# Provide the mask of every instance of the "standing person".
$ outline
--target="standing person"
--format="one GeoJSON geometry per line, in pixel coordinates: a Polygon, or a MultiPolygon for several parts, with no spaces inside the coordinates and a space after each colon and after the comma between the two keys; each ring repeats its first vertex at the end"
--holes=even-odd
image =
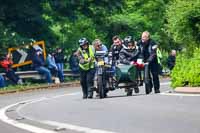
{"type": "Polygon", "coordinates": [[[15,84],[23,84],[22,79],[20,79],[18,75],[16,75],[14,70],[13,70],[11,66],[12,66],[13,62],[11,58],[11,55],[10,54],[6,54],[3,58],[2,57],[0,63],[2,67],[3,68],[7,78],[13,82],[15,84]]]}
{"type": "Polygon", "coordinates": [[[94,69],[95,60],[94,53],[91,45],[89,45],[89,43],[87,39],[85,38],[81,38],[79,41],[80,48],[79,48],[77,52],[79,60],[80,76],[80,81],[82,89],[83,95],[83,99],[90,98],[94,97],[93,96],[93,92],[92,88],[94,87],[94,83],[95,67],[94,69]]]}
{"type": "Polygon", "coordinates": [[[59,74],[58,75],[61,82],[64,82],[64,62],[65,58],[64,60],[64,54],[62,48],[58,48],[56,49],[55,60],[58,70],[59,74]]]}
{"type": "Polygon", "coordinates": [[[42,55],[42,51],[38,49],[39,50],[36,50],[33,56],[32,60],[33,64],[33,68],[40,73],[40,74],[45,75],[46,80],[49,84],[52,83],[52,79],[51,78],[52,76],[50,70],[45,67],[45,63],[44,59],[42,55]]]}
{"type": "Polygon", "coordinates": [[[167,61],[167,65],[170,70],[170,71],[174,68],[176,60],[176,50],[171,50],[171,52],[169,56],[168,57],[167,61]]]}
{"type": "Polygon", "coordinates": [[[70,69],[72,70],[73,74],[78,74],[79,72],[79,62],[78,57],[76,51],[77,50],[73,50],[71,56],[70,55],[69,61],[70,69]]]}
{"type": "Polygon", "coordinates": [[[155,93],[160,93],[160,89],[159,72],[159,66],[157,57],[156,52],[156,45],[155,41],[150,38],[150,33],[147,31],[145,31],[142,33],[141,40],[139,40],[138,45],[140,47],[141,53],[142,58],[143,56],[144,62],[148,68],[148,73],[144,74],[148,76],[148,84],[149,84],[146,88],[146,94],[147,94],[151,93],[153,86],[154,88],[155,93]],[[152,79],[153,77],[153,82],[152,84],[152,79]],[[152,77],[151,76],[152,74],[152,77]]]}

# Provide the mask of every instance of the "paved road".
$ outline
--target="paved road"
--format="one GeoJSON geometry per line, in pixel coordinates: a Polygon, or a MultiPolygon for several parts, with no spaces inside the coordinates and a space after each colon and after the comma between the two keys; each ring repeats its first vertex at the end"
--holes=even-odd
{"type": "Polygon", "coordinates": [[[27,133],[31,132],[40,133],[78,133],[82,132],[91,133],[134,133],[132,132],[141,133],[175,133],[179,132],[186,133],[200,133],[200,117],[199,119],[200,108],[199,104],[200,96],[196,95],[179,95],[171,93],[165,93],[170,89],[168,80],[162,80],[161,87],[162,94],[152,94],[148,96],[144,94],[144,88],[141,88],[140,94],[127,97],[125,94],[124,90],[116,90],[109,93],[109,97],[105,99],[96,99],[98,98],[83,100],[81,98],[80,88],[75,87],[73,88],[65,88],[50,90],[40,90],[21,93],[11,94],[0,96],[0,119],[2,120],[0,123],[0,133],[27,133]]]}

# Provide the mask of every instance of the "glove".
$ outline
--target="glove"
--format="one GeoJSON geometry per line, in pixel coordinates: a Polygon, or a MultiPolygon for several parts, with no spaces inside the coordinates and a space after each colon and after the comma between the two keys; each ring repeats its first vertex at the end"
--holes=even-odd
{"type": "Polygon", "coordinates": [[[131,61],[130,64],[133,65],[137,66],[139,64],[137,62],[133,61],[131,61]]]}

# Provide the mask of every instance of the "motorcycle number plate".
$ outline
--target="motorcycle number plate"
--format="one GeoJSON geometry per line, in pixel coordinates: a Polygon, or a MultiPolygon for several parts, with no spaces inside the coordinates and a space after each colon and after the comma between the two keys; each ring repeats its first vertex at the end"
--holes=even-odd
{"type": "Polygon", "coordinates": [[[104,61],[99,61],[98,64],[100,66],[104,65],[104,61]]]}

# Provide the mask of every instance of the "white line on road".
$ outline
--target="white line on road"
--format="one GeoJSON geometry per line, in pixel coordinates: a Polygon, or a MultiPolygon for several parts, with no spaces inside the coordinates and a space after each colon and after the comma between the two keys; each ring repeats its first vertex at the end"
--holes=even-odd
{"type": "MultiPolygon", "coordinates": [[[[7,109],[11,108],[12,107],[20,104],[22,102],[18,102],[20,103],[16,103],[5,107],[1,109],[0,110],[0,120],[1,120],[6,123],[21,129],[35,133],[58,133],[53,131],[48,130],[33,126],[28,124],[22,123],[12,119],[8,118],[5,113],[7,109]]],[[[25,102],[30,102],[30,100],[26,101],[22,101],[24,102],[27,103],[25,102]]],[[[37,100],[41,100],[43,99],[39,99],[37,100]]]]}
{"type": "MultiPolygon", "coordinates": [[[[17,112],[24,107],[30,104],[43,101],[57,98],[65,96],[72,96],[80,94],[80,92],[75,92],[77,93],[71,93],[62,95],[58,95],[50,98],[44,97],[36,99],[25,101],[23,101],[13,104],[10,105],[0,109],[0,120],[1,120],[6,123],[19,128],[22,129],[35,133],[57,133],[57,132],[41,128],[27,124],[8,118],[5,112],[10,108],[11,108],[18,105],[22,103],[26,103],[18,107],[17,112]]],[[[89,133],[115,133],[113,132],[97,129],[93,129],[91,128],[78,126],[70,124],[65,123],[61,123],[52,121],[45,121],[37,120],[30,118],[28,119],[33,120],[40,123],[46,124],[52,126],[57,126],[63,128],[64,128],[75,131],[89,133]]]]}
{"type": "Polygon", "coordinates": [[[195,97],[196,96],[200,96],[200,94],[191,94],[177,93],[169,93],[169,91],[165,91],[167,92],[163,92],[159,94],[161,95],[174,96],[187,96],[191,97],[191,96],[195,97]]]}

